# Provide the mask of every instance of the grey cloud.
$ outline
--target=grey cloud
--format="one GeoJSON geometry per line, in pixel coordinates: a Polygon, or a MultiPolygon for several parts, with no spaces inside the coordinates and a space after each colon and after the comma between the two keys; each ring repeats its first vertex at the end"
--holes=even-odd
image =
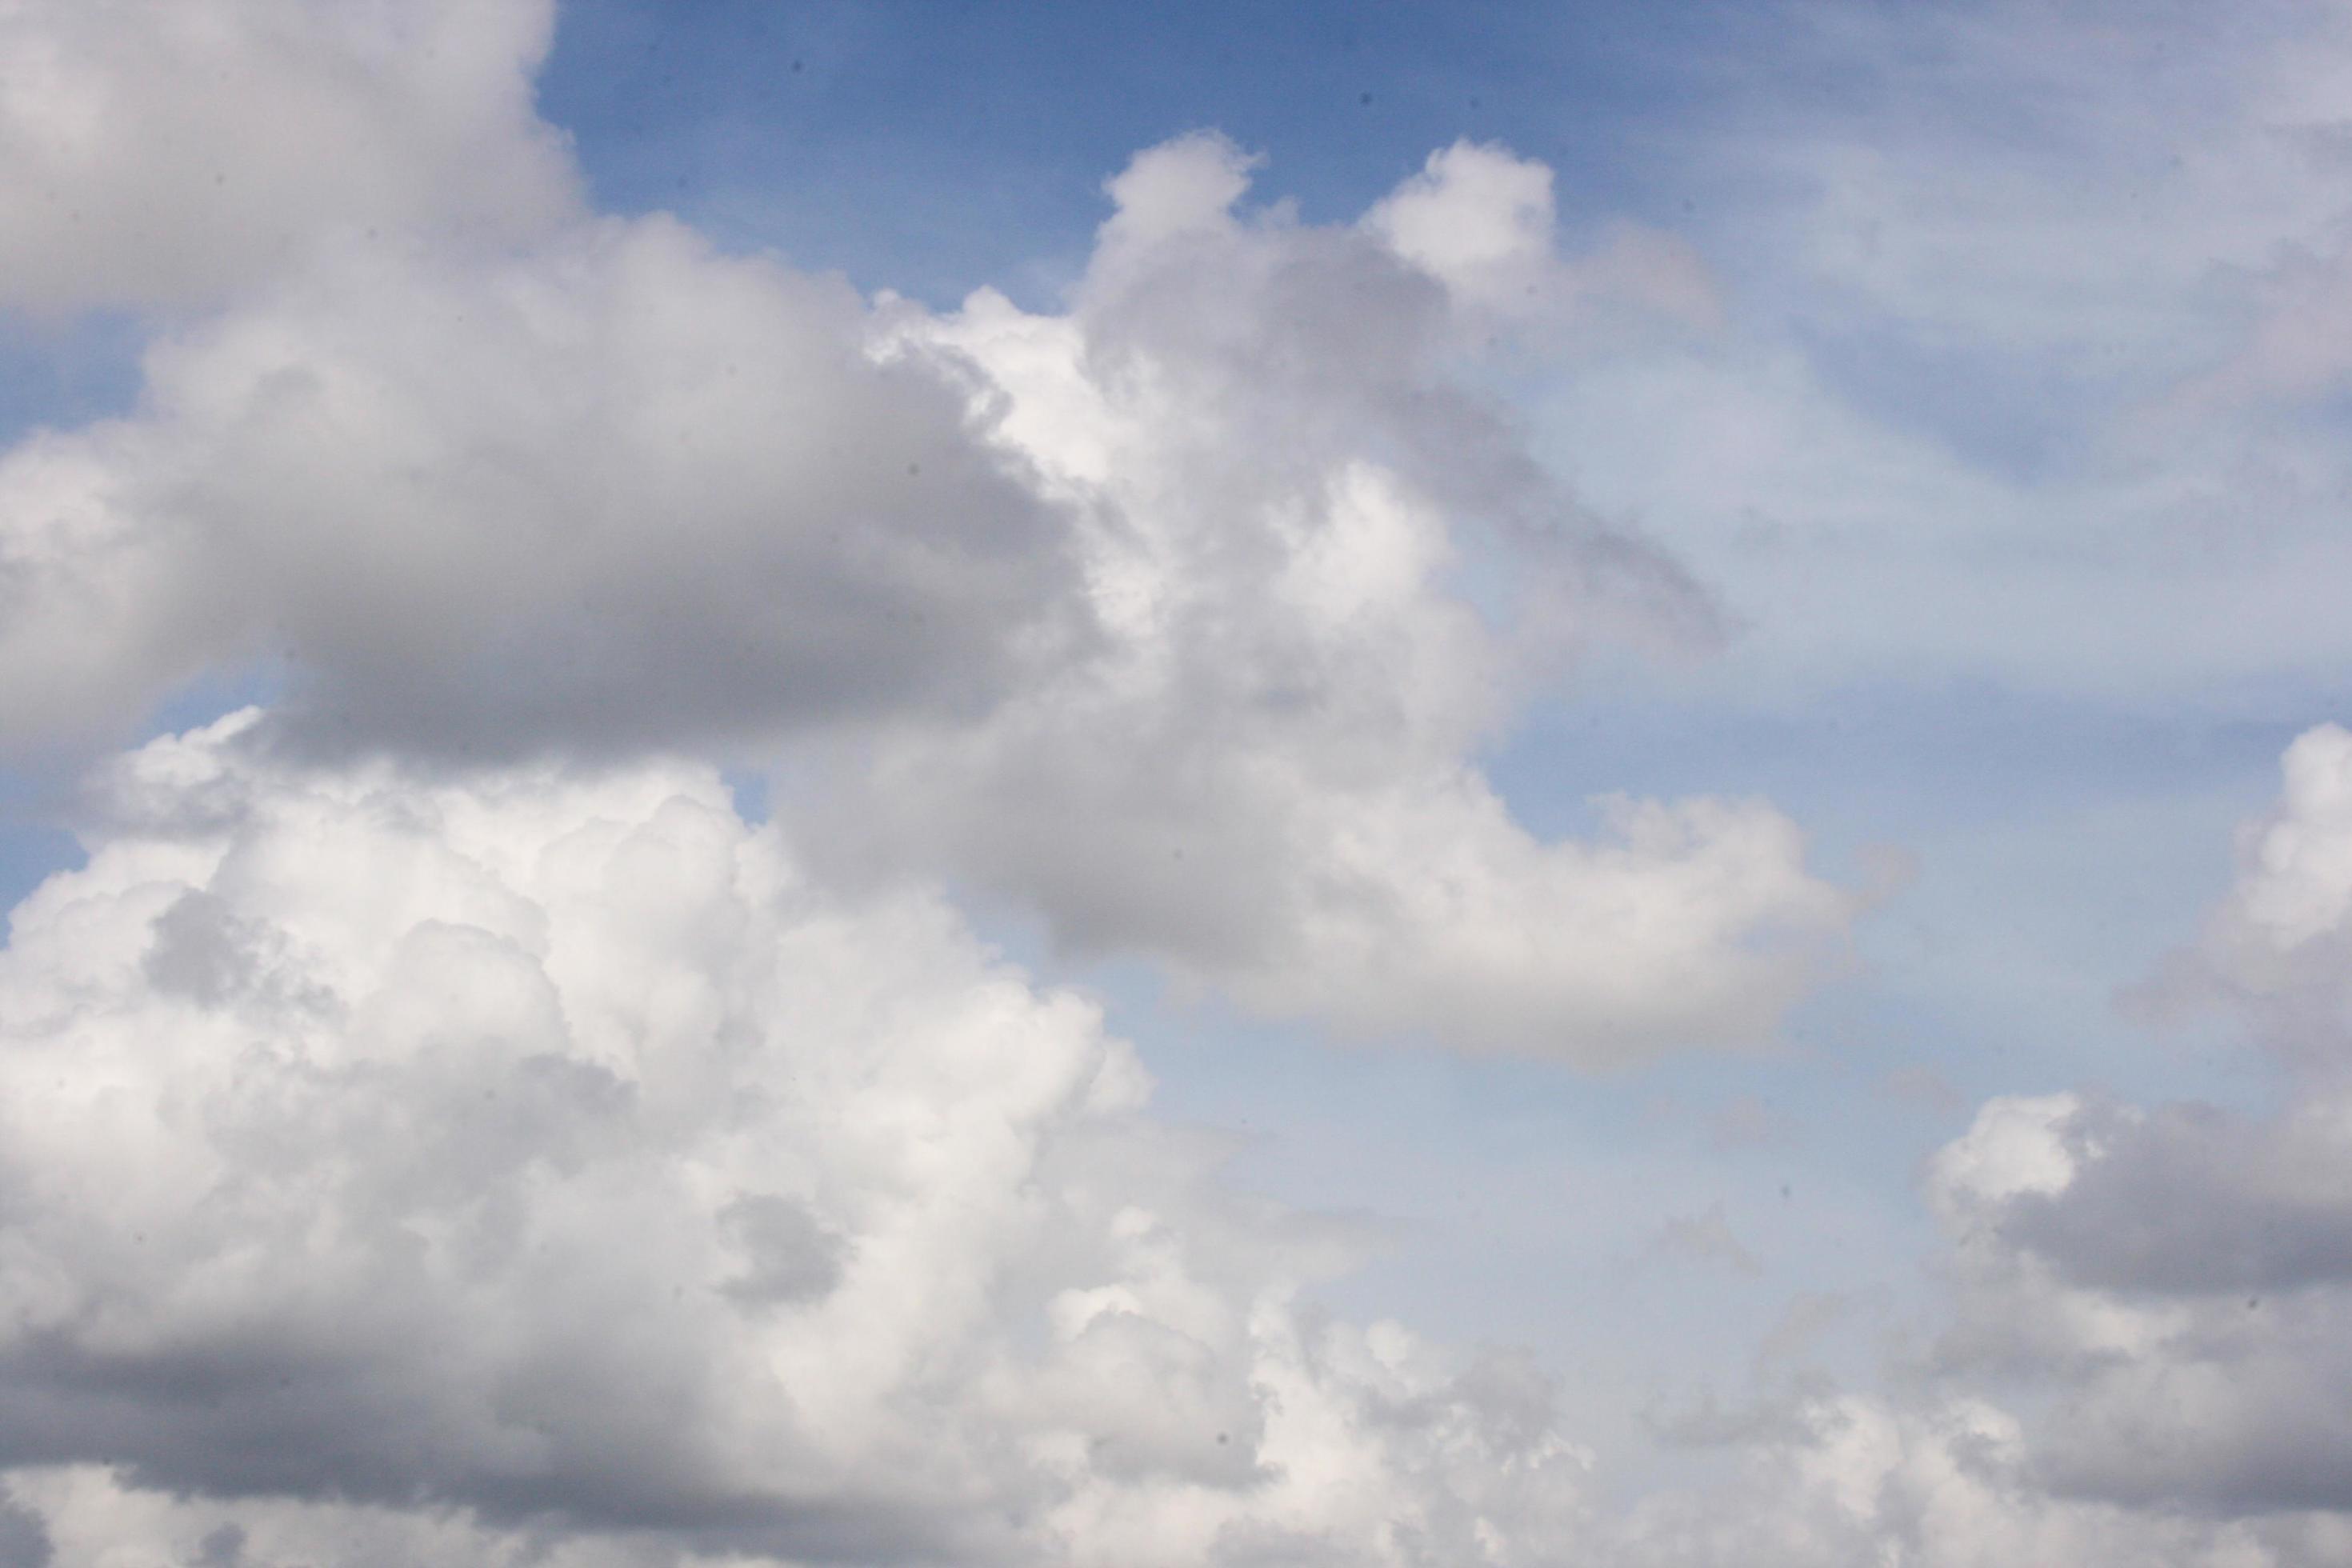
{"type": "Polygon", "coordinates": [[[255,968],[251,936],[221,900],[199,891],[182,896],[154,921],[155,939],[144,960],[147,975],[160,991],[183,994],[201,1003],[215,1004],[251,981],[255,968]]]}
{"type": "Polygon", "coordinates": [[[2030,1491],[2138,1510],[2190,1509],[2213,1520],[2265,1520],[2307,1510],[2351,1514],[2352,1342],[2343,1332],[2352,1301],[2341,1179],[2340,1100],[2258,1121],[2200,1106],[2126,1107],[1996,1102],[1940,1161],[1937,1176],[1953,1246],[1943,1265],[1956,1291],[1952,1322],[1933,1360],[1945,1384],[1958,1388],[2022,1388],[2019,1485],[2030,1491]],[[1987,1186],[1970,1198],[1953,1190],[1960,1171],[1987,1186]]]}
{"type": "Polygon", "coordinates": [[[719,1213],[718,1221],[744,1257],[744,1271],[728,1279],[720,1289],[731,1298],[751,1306],[798,1300],[826,1293],[841,1278],[841,1240],[800,1202],[771,1194],[754,1194],[740,1198],[719,1213]]]}
{"type": "Polygon", "coordinates": [[[2088,1149],[2074,1179],[2058,1194],[2023,1193],[2008,1203],[1999,1222],[2007,1240],[2048,1260],[2068,1280],[2097,1289],[2178,1293],[2264,1292],[2352,1282],[2352,1150],[2334,1105],[2275,1121],[2255,1121],[2210,1106],[2171,1104],[2132,1117],[2093,1111],[2077,1122],[2073,1135],[2088,1149]]]}
{"type": "Polygon", "coordinates": [[[384,12],[315,0],[179,0],[165,11],[68,0],[28,0],[0,14],[0,305],[43,310],[199,305],[240,294],[259,276],[299,265],[322,239],[418,233],[474,247],[512,242],[577,216],[579,185],[563,135],[536,116],[530,81],[553,37],[552,0],[425,0],[384,12]]]}
{"type": "Polygon", "coordinates": [[[2211,1314],[2221,1321],[2183,1336],[2157,1354],[2105,1367],[2065,1388],[2037,1436],[2036,1479],[2060,1495],[2084,1496],[2146,1510],[2191,1509],[2225,1519],[2310,1511],[2352,1515],[2352,1351],[2342,1329],[2348,1301],[2340,1293],[2322,1301],[2222,1301],[2211,1314]]]}
{"type": "Polygon", "coordinates": [[[54,1560],[54,1546],[39,1516],[18,1504],[0,1488],[0,1568],[48,1568],[54,1560]]]}
{"type": "Polygon", "coordinates": [[[608,753],[908,712],[984,709],[1038,656],[1066,650],[1079,630],[1061,517],[979,439],[949,378],[913,359],[874,363],[866,307],[849,289],[761,261],[724,258],[666,221],[586,227],[507,261],[357,255],[154,351],[143,418],[72,438],[72,464],[17,454],[0,473],[14,521],[23,631],[0,639],[0,705],[20,735],[105,715],[215,664],[268,654],[284,660],[292,686],[280,725],[290,742],[312,752],[379,747],[487,760],[551,749],[608,753]],[[47,621],[78,595],[113,604],[120,619],[64,630],[47,621]],[[35,524],[58,514],[100,517],[111,555],[35,524]],[[79,646],[91,661],[60,696],[47,668],[79,646]]]}
{"type": "Polygon", "coordinates": [[[2352,1561],[2352,1100],[2346,1088],[2340,963],[2352,891],[2352,740],[2323,724],[2287,749],[2283,803],[2240,833],[2241,871],[2189,957],[2284,1073],[2276,1109],[2244,1111],[2196,1103],[2143,1105],[2071,1093],[1995,1099],[1926,1163],[1925,1195],[1942,1234],[1928,1276],[1941,1288],[1927,1321],[1941,1331],[1890,1361],[1878,1393],[1849,1393],[1816,1373],[1768,1382],[1771,1358],[1759,1356],[1759,1397],[1728,1406],[1710,1394],[1668,1416],[1667,1435],[1719,1446],[1737,1467],[1727,1485],[1662,1491],[1614,1523],[1594,1561],[1626,1565],[1830,1565],[1894,1560],[1936,1568],[2028,1562],[2305,1568],[2352,1561]],[[2311,1026],[2281,1051],[2282,1009],[2311,1026]]]}
{"type": "Polygon", "coordinates": [[[198,1554],[191,1568],[237,1568],[245,1562],[246,1532],[241,1527],[232,1523],[221,1526],[207,1533],[198,1543],[198,1554]]]}

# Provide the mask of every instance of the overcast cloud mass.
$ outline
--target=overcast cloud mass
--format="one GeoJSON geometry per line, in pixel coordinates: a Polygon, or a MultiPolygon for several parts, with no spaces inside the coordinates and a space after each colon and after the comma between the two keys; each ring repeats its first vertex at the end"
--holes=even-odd
{"type": "Polygon", "coordinates": [[[637,0],[0,0],[0,1568],[1065,1564],[1106,1568],[1978,1568],[2352,1565],[2352,12],[2315,0],[2232,7],[1752,0],[1676,9],[1202,7],[1179,38],[1152,7],[662,6],[637,0]]]}

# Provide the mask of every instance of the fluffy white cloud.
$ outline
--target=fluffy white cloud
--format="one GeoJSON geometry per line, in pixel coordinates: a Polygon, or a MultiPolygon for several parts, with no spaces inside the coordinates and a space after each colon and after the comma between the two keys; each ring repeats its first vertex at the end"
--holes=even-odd
{"type": "Polygon", "coordinates": [[[2352,732],[2327,723],[2299,736],[2284,756],[2284,795],[2271,815],[2241,829],[2238,845],[2239,874],[2230,894],[2212,913],[2199,946],[2176,957],[2142,994],[2159,1013],[2219,1004],[2235,1008],[2255,1025],[2265,1043],[2304,1071],[2339,1076],[2352,1070],[2352,732]]]}
{"type": "Polygon", "coordinates": [[[152,349],[138,415],[78,433],[38,435],[0,462],[0,732],[34,741],[121,722],[191,676],[274,657],[293,686],[279,722],[302,745],[485,758],[840,735],[839,859],[948,873],[1039,909],[1074,945],[1141,950],[1265,1013],[1598,1063],[1679,1044],[1753,1040],[1836,952],[1852,901],[1810,874],[1794,825],[1754,801],[1604,802],[1598,841],[1542,842],[1519,826],[1472,759],[1568,656],[1598,638],[1705,647],[1719,631],[1706,595],[1656,550],[1578,509],[1526,455],[1507,418],[1460,380],[1465,332],[1522,303],[1493,268],[1537,279],[1536,315],[1585,286],[1552,247],[1548,171],[1490,148],[1455,147],[1353,228],[1237,213],[1248,164],[1228,142],[1201,135],[1147,152],[1110,186],[1117,208],[1068,313],[1030,316],[985,291],[946,318],[760,260],[720,257],[667,219],[589,223],[492,255],[415,238],[327,250],[230,312],[180,328],[152,349]],[[1454,233],[1488,235],[1466,252],[1430,247],[1454,233]]]}
{"type": "Polygon", "coordinates": [[[1611,226],[1592,253],[1570,260],[1556,251],[1552,170],[1538,162],[1518,158],[1500,146],[1463,142],[1432,154],[1423,170],[1367,212],[1363,225],[1402,258],[1441,282],[1478,323],[1498,330],[1516,321],[1593,313],[1604,306],[1634,307],[1661,319],[1702,326],[1717,323],[1723,310],[1714,278],[1689,245],[1661,231],[1622,222],[1611,226]]]}
{"type": "Polygon", "coordinates": [[[110,773],[88,868],[54,878],[16,911],[0,985],[0,1467],[63,1563],[359,1561],[369,1552],[517,1563],[552,1540],[563,1563],[676,1561],[678,1553],[905,1562],[1519,1563],[1548,1561],[1580,1510],[1580,1457],[1556,1434],[1540,1377],[1444,1355],[1395,1328],[1330,1322],[1298,1293],[1352,1251],[1346,1234],[1220,1193],[1210,1151],[1145,1119],[1146,1078],[1084,1001],[1032,988],[922,895],[843,903],[806,879],[773,829],[748,829],[708,770],[681,764],[528,768],[440,784],[393,763],[319,766],[272,752],[249,713],[142,748],[110,773]]]}
{"type": "Polygon", "coordinates": [[[907,312],[903,341],[973,364],[997,434],[1073,511],[1088,604],[1105,644],[969,725],[893,728],[856,752],[856,808],[825,837],[886,859],[938,867],[1044,910],[1060,939],[1080,948],[1139,946],[1263,1012],[1327,1020],[1353,1034],[1425,1033],[1459,1046],[1610,1061],[1676,1042],[1753,1038],[1833,949],[1851,901],[1808,873],[1795,826],[1757,802],[1606,802],[1598,842],[1542,842],[1517,824],[1472,761],[1541,671],[1595,635],[1703,643],[1714,631],[1706,601],[1664,556],[1578,509],[1526,458],[1507,421],[1450,374],[1461,322],[1496,305],[1488,270],[1565,268],[1551,253],[1547,172],[1488,149],[1455,148],[1354,229],[1301,226],[1282,211],[1237,212],[1249,163],[1222,139],[1198,135],[1146,153],[1109,187],[1118,205],[1066,315],[1031,315],[984,291],[948,319],[907,312]],[[1448,236],[1489,234],[1464,253],[1431,248],[1439,216],[1448,236]]]}
{"type": "Polygon", "coordinates": [[[9,0],[0,6],[0,303],[42,310],[196,303],[242,290],[257,276],[298,262],[320,239],[419,232],[476,243],[509,241],[574,215],[576,183],[563,136],[536,117],[530,82],[554,26],[552,0],[440,0],[392,5],[363,0],[179,0],[163,7],[125,0],[9,0]]]}

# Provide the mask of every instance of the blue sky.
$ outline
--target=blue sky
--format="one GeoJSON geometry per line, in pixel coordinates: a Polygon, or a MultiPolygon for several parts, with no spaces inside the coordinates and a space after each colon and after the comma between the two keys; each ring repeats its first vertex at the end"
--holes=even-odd
{"type": "Polygon", "coordinates": [[[1431,149],[1463,136],[1506,141],[1551,163],[1564,187],[1610,210],[1660,216],[1689,198],[1658,165],[1675,126],[1709,96],[1708,61],[1780,30],[1756,7],[1701,5],[1660,12],[1606,5],[1559,6],[1541,16],[1490,7],[1471,25],[1431,8],[1099,5],[795,6],[741,4],[586,6],[566,16],[540,86],[544,111],[572,132],[602,206],[677,210],[738,243],[776,247],[807,267],[889,270],[892,287],[945,305],[982,282],[1045,291],[1068,280],[1101,217],[1097,184],[1137,149],[1203,126],[1220,129],[1282,168],[1281,186],[1311,219],[1351,216],[1420,165],[1431,149]],[[921,195],[917,202],[870,200],[877,188],[921,195]]]}
{"type": "Polygon", "coordinates": [[[202,0],[198,22],[150,36],[45,4],[0,26],[18,69],[0,146],[0,1026],[58,1138],[22,1137],[20,1245],[56,1285],[0,1325],[0,1376],[56,1388],[54,1426],[0,1427],[0,1523],[64,1563],[125,1544],[349,1558],[364,1536],[497,1563],[552,1539],[583,1568],[630,1561],[1492,1562],[1607,1563],[1848,1561],[2325,1563],[2352,1553],[2351,1427],[2297,1392],[2342,1388],[2343,956],[2352,946],[2352,668],[2348,19],[2336,5],[1710,4],[1671,5],[424,4],[383,20],[314,0],[202,0]],[[212,1464],[203,1419],[110,1426],[46,1362],[78,1290],[138,1302],[138,1332],[74,1341],[77,1367],[144,1389],[245,1334],[310,1335],[351,1390],[417,1377],[400,1335],[332,1328],[336,1283],[488,1220],[363,1135],[323,1151],[352,1262],[308,1265],[263,1207],[136,1211],[253,1266],[198,1313],[194,1262],[110,1273],[108,1173],[172,1170],[215,1194],[277,1191],[299,1132],[381,1094],[388,1124],[434,1126],[513,1049],[479,1096],[523,1119],[446,1152],[543,1243],[604,1202],[649,1261],[565,1328],[554,1274],[401,1277],[464,1365],[393,1416],[355,1392],[294,1417],[255,1394],[246,1479],[212,1464]],[[566,1444],[573,1422],[663,1399],[729,1464],[566,1444]],[[677,1236],[745,1268],[685,1341],[646,1325],[677,1236]],[[2314,1241],[2292,1260],[2158,1265],[2205,1211],[2314,1241]],[[371,1447],[513,1400],[441,1460],[371,1447]],[[542,1344],[571,1344],[583,1403],[532,1405],[542,1344]],[[2337,1470],[2282,1503],[2265,1430],[2337,1470]],[[1486,1353],[1529,1357],[1541,1419],[1494,1394],[1486,1353]],[[640,838],[593,898],[572,859],[620,826],[640,838]],[[2239,1191],[2208,1147],[2284,1152],[2239,1191]],[[613,1473],[643,1479],[650,1534],[610,1500],[613,1473]],[[756,1364],[774,1394],[709,1393],[756,1364]],[[2189,1436],[2147,1458],[2165,1409],[2189,1436]]]}

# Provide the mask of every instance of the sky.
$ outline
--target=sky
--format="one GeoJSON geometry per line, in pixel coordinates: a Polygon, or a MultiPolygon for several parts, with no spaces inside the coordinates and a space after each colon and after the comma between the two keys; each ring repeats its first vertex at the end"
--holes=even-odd
{"type": "Polygon", "coordinates": [[[0,0],[0,1568],[1067,1564],[1075,1568],[1948,1568],[2352,1564],[2352,10],[2318,0],[1167,6],[614,0],[0,0]]]}

